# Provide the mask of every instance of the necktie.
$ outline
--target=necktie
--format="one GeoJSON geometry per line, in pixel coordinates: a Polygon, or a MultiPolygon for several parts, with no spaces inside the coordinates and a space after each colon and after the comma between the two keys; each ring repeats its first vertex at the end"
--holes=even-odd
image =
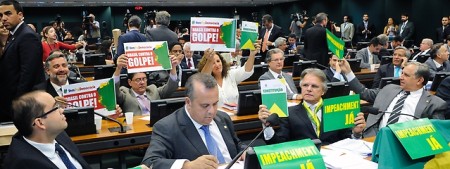
{"type": "Polygon", "coordinates": [[[146,96],[142,95],[138,95],[137,97],[142,109],[142,115],[146,115],[150,114],[150,104],[149,100],[147,100],[146,96]]]}
{"type": "Polygon", "coordinates": [[[187,59],[188,63],[188,69],[191,69],[192,65],[191,63],[191,59],[189,58],[187,59]]]}
{"type": "Polygon", "coordinates": [[[413,60],[417,60],[417,59],[421,54],[422,56],[423,51],[419,52],[418,54],[414,56],[413,60]]]}
{"type": "Polygon", "coordinates": [[[65,165],[68,169],[76,169],[76,168],[72,162],[70,160],[65,152],[62,148],[57,142],[55,145],[55,147],[56,151],[65,165]]]}
{"type": "Polygon", "coordinates": [[[262,51],[265,52],[268,48],[267,44],[269,36],[269,31],[266,27],[266,32],[265,33],[263,42],[262,51]]]}
{"type": "Polygon", "coordinates": [[[395,66],[395,70],[394,77],[399,77],[400,76],[400,72],[401,68],[399,66],[395,66]]]}
{"type": "Polygon", "coordinates": [[[441,67],[437,68],[437,72],[439,72],[443,70],[445,68],[443,66],[439,66],[441,67]]]}
{"type": "Polygon", "coordinates": [[[394,106],[394,107],[390,116],[389,117],[387,124],[387,125],[396,123],[397,122],[398,122],[400,114],[399,116],[399,114],[401,111],[404,105],[404,103],[407,97],[410,93],[411,92],[405,91],[404,91],[402,96],[399,99],[394,106]]]}
{"type": "Polygon", "coordinates": [[[204,125],[200,128],[204,131],[205,137],[206,145],[210,154],[216,156],[219,161],[220,164],[226,163],[225,162],[224,158],[216,142],[213,137],[212,137],[210,132],[209,127],[208,125],[204,125]]]}
{"type": "Polygon", "coordinates": [[[288,94],[294,94],[293,91],[292,91],[287,83],[285,78],[280,74],[276,77],[279,79],[280,79],[281,83],[283,83],[286,87],[286,91],[287,89],[288,94]]]}
{"type": "Polygon", "coordinates": [[[320,100],[315,108],[314,105],[310,107],[305,103],[307,102],[303,102],[303,106],[304,106],[307,112],[308,116],[310,119],[315,128],[317,136],[318,138],[320,135],[320,129],[321,125],[318,117],[317,114],[321,107],[323,102],[324,101],[320,100]]]}
{"type": "Polygon", "coordinates": [[[406,23],[403,23],[401,27],[400,35],[401,34],[402,34],[403,31],[405,26],[406,26],[406,23]]]}

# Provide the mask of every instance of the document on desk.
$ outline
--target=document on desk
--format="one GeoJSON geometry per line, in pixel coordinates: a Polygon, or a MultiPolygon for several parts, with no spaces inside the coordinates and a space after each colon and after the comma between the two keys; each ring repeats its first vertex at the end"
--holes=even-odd
{"type": "MultiPolygon", "coordinates": [[[[244,169],[244,161],[238,161],[229,169],[244,169]]],[[[221,165],[217,168],[220,169],[224,169],[226,168],[228,164],[223,164],[225,165],[221,165]]]]}
{"type": "Polygon", "coordinates": [[[361,158],[365,158],[366,157],[371,156],[372,151],[373,147],[373,143],[358,139],[352,139],[348,138],[334,143],[327,146],[325,146],[329,149],[342,151],[346,153],[350,153],[361,156],[361,158]]]}
{"type": "Polygon", "coordinates": [[[336,169],[362,169],[360,168],[369,169],[376,169],[378,168],[378,164],[371,161],[365,159],[358,155],[350,153],[346,153],[343,151],[336,150],[324,148],[322,148],[320,152],[323,157],[325,164],[327,168],[336,169]]]}

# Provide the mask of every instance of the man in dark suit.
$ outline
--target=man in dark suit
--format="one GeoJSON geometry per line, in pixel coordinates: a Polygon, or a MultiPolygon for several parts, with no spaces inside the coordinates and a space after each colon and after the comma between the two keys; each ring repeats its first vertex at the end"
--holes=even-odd
{"type": "Polygon", "coordinates": [[[157,122],[154,126],[149,147],[143,160],[142,164],[151,168],[184,168],[188,169],[195,168],[217,168],[220,163],[229,163],[237,154],[241,149],[239,146],[239,140],[235,134],[233,124],[229,116],[223,112],[217,111],[217,104],[219,100],[219,96],[217,84],[214,78],[210,75],[198,73],[191,76],[186,85],[186,99],[185,106],[157,122]]]}
{"type": "Polygon", "coordinates": [[[363,14],[363,22],[357,26],[357,28],[356,33],[359,39],[357,40],[364,42],[370,41],[375,35],[375,25],[371,22],[369,22],[369,18],[368,14],[363,14]]]}
{"type": "Polygon", "coordinates": [[[393,56],[392,63],[385,64],[380,66],[374,78],[372,88],[379,88],[380,82],[382,78],[389,77],[400,77],[403,68],[408,60],[410,54],[409,50],[402,46],[395,48],[393,56]]]}
{"type": "Polygon", "coordinates": [[[304,47],[305,51],[306,59],[311,60],[317,60],[317,63],[325,67],[324,65],[327,65],[328,61],[330,57],[328,54],[328,48],[326,36],[326,31],[325,27],[328,21],[328,18],[326,13],[318,13],[315,18],[316,24],[305,32],[305,43],[304,47]]]}
{"type": "Polygon", "coordinates": [[[445,101],[446,101],[447,106],[445,114],[445,119],[450,119],[450,77],[446,77],[441,83],[437,89],[436,94],[436,95],[445,101]]]}
{"type": "Polygon", "coordinates": [[[445,43],[445,38],[446,40],[445,33],[445,29],[447,28],[449,21],[449,17],[447,16],[443,16],[441,22],[442,22],[442,26],[438,27],[436,30],[436,41],[434,42],[439,43],[445,43]]]}
{"type": "Polygon", "coordinates": [[[409,60],[420,61],[422,63],[424,63],[429,57],[430,52],[432,47],[433,47],[433,40],[432,40],[428,38],[424,38],[421,42],[419,49],[420,50],[411,55],[411,58],[410,56],[409,60]]]}
{"type": "Polygon", "coordinates": [[[369,114],[367,121],[367,126],[364,131],[364,137],[374,136],[378,133],[379,129],[390,124],[414,120],[413,116],[420,118],[444,119],[444,115],[446,104],[442,99],[428,93],[428,91],[424,90],[423,86],[427,84],[430,74],[428,66],[418,62],[408,62],[403,69],[400,78],[400,85],[391,84],[386,86],[382,89],[368,89],[363,86],[355,76],[346,60],[345,59],[341,68],[344,74],[346,74],[349,84],[351,90],[360,95],[360,98],[367,101],[380,110],[386,112],[394,112],[392,113],[381,113],[377,115],[369,114]],[[408,114],[412,116],[400,115],[398,113],[408,114]]]}
{"type": "Polygon", "coordinates": [[[395,36],[391,42],[389,44],[387,49],[394,49],[398,47],[399,46],[403,46],[403,39],[402,37],[397,35],[398,36],[395,36]]]}
{"type": "Polygon", "coordinates": [[[401,19],[403,23],[401,25],[399,30],[398,31],[398,35],[399,35],[406,41],[410,40],[414,40],[415,27],[413,23],[414,22],[412,22],[408,20],[409,18],[408,14],[405,13],[401,15],[401,19]]]}
{"type": "Polygon", "coordinates": [[[22,96],[13,102],[14,117],[13,121],[18,131],[13,137],[3,164],[3,168],[49,168],[53,169],[64,168],[82,168],[87,169],[91,167],[88,164],[82,157],[76,145],[71,140],[64,130],[67,126],[66,118],[63,113],[63,108],[52,96],[45,92],[41,91],[33,91],[22,96]]]}
{"type": "Polygon", "coordinates": [[[23,20],[24,16],[22,6],[16,1],[3,1],[0,5],[0,15],[2,18],[2,22],[6,29],[10,30],[10,33],[7,44],[4,48],[3,53],[0,57],[0,78],[2,81],[0,84],[0,88],[2,91],[2,95],[0,98],[0,122],[8,121],[12,121],[12,115],[11,106],[12,100],[30,91],[34,85],[38,84],[45,80],[44,77],[44,72],[42,64],[42,46],[40,40],[37,35],[23,20]]]}
{"type": "Polygon", "coordinates": [[[182,58],[180,65],[182,69],[196,69],[200,59],[202,58],[200,55],[196,54],[194,54],[194,52],[190,50],[191,44],[190,42],[186,42],[183,47],[184,56],[185,56],[183,60],[182,58]]]}
{"type": "Polygon", "coordinates": [[[160,11],[158,12],[157,12],[155,17],[156,25],[157,23],[156,28],[153,28],[147,27],[145,31],[146,31],[146,36],[149,41],[167,41],[168,44],[170,44],[178,42],[178,38],[177,34],[168,28],[168,27],[170,23],[170,19],[171,15],[166,11],[160,11]]]}
{"type": "Polygon", "coordinates": [[[441,72],[450,72],[450,71],[449,50],[447,45],[443,43],[437,43],[439,44],[435,44],[431,50],[430,55],[431,56],[427,61],[426,59],[425,64],[427,64],[430,70],[430,77],[433,78],[435,77],[436,73],[441,72]]]}
{"type": "Polygon", "coordinates": [[[347,81],[344,74],[342,74],[339,63],[340,62],[338,57],[337,56],[333,54],[331,58],[329,60],[329,64],[330,66],[326,68],[328,69],[323,70],[327,78],[327,82],[345,82],[347,81]]]}
{"type": "MultiPolygon", "coordinates": [[[[301,75],[302,80],[300,84],[301,89],[301,93],[303,96],[303,102],[295,106],[289,108],[289,116],[286,118],[280,118],[280,128],[275,131],[271,126],[264,131],[264,138],[267,143],[271,144],[304,139],[320,139],[324,145],[330,144],[346,138],[361,138],[363,130],[365,126],[365,121],[363,113],[358,113],[358,114],[354,121],[355,127],[352,129],[344,129],[333,131],[323,132],[323,121],[321,121],[323,100],[322,99],[322,95],[324,95],[327,89],[326,84],[326,77],[322,70],[315,68],[308,68],[303,71],[301,75]]],[[[262,123],[265,124],[267,117],[271,114],[265,105],[260,105],[258,113],[258,116],[262,123]]]]}
{"type": "Polygon", "coordinates": [[[124,43],[135,42],[143,42],[147,41],[146,37],[142,34],[139,31],[142,22],[141,18],[135,15],[132,15],[128,21],[128,32],[124,34],[119,36],[118,41],[117,47],[117,51],[114,57],[114,61],[116,61],[119,56],[125,53],[124,48],[124,43]]]}
{"type": "Polygon", "coordinates": [[[284,36],[283,33],[282,28],[274,24],[271,15],[269,15],[267,14],[263,16],[262,19],[263,26],[259,32],[259,36],[258,39],[261,40],[262,44],[261,52],[261,56],[265,57],[267,51],[273,48],[274,48],[274,44],[275,40],[279,37],[283,37],[284,36]]]}

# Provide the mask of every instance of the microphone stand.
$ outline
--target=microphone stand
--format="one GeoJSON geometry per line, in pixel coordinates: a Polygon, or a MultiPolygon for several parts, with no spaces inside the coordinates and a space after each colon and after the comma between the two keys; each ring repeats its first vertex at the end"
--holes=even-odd
{"type": "Polygon", "coordinates": [[[256,139],[260,137],[260,135],[264,132],[267,127],[268,129],[268,126],[265,126],[258,134],[244,149],[245,150],[243,150],[235,156],[232,160],[225,168],[226,169],[230,169],[234,164],[247,149],[253,144],[256,139]]]}

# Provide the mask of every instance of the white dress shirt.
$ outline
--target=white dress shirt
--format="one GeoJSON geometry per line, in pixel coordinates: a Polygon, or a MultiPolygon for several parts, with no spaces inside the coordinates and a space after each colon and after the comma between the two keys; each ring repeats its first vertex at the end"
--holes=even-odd
{"type": "MultiPolygon", "coordinates": [[[[62,86],[57,85],[54,83],[50,81],[51,84],[57,93],[58,95],[62,97],[63,95],[62,90],[62,86]]],[[[69,85],[68,79],[64,85],[69,85]]]]}
{"type": "MultiPolygon", "coordinates": [[[[415,91],[411,91],[409,96],[406,97],[403,108],[401,109],[401,113],[406,114],[408,114],[414,116],[415,111],[418,103],[423,92],[423,88],[420,89],[415,91]]],[[[393,109],[396,103],[400,98],[403,94],[399,93],[392,101],[388,108],[387,108],[386,112],[392,112],[393,109]]],[[[386,126],[391,113],[385,113],[379,127],[381,128],[386,126]]],[[[414,120],[414,118],[409,116],[404,115],[400,115],[397,123],[409,121],[414,120]]]]}

